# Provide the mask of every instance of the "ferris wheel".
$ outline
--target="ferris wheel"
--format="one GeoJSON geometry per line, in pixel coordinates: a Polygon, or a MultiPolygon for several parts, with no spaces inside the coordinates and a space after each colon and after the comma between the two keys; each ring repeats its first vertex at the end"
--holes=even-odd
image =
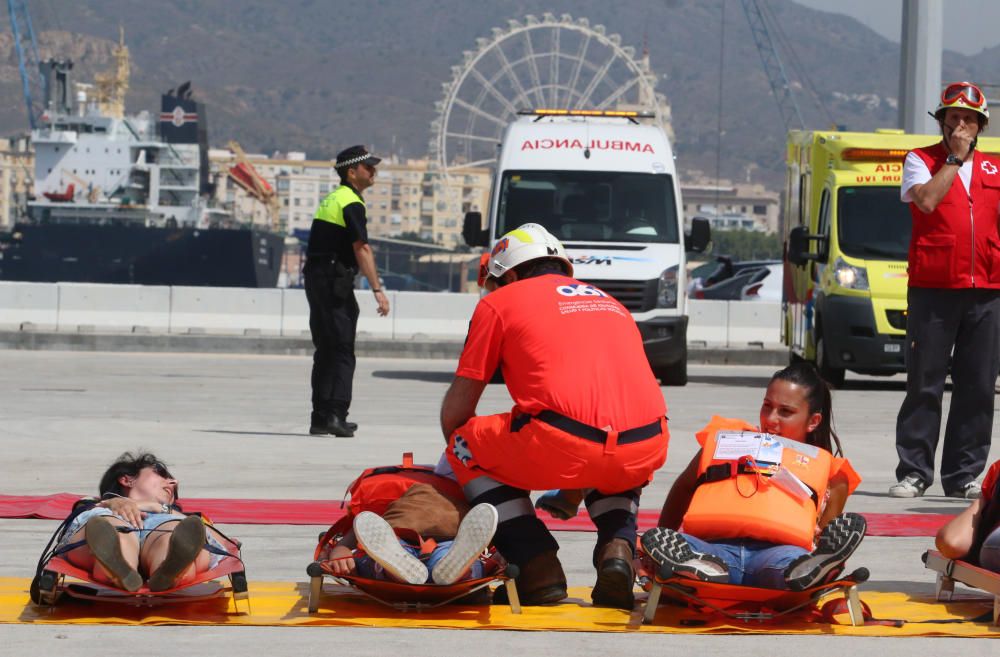
{"type": "Polygon", "coordinates": [[[669,107],[664,96],[655,91],[656,76],[650,72],[646,55],[637,61],[634,47],[622,45],[619,34],[608,34],[603,25],[591,25],[586,18],[558,17],[546,12],[540,19],[529,14],[523,21],[509,20],[506,28],[494,27],[490,36],[476,39],[476,49],[464,51],[461,65],[452,66],[452,79],[443,84],[444,97],[435,104],[437,115],[431,125],[430,155],[439,172],[445,175],[457,169],[490,166],[495,163],[502,132],[520,111],[541,108],[574,109],[635,109],[653,113],[656,121],[669,130],[669,107]]]}

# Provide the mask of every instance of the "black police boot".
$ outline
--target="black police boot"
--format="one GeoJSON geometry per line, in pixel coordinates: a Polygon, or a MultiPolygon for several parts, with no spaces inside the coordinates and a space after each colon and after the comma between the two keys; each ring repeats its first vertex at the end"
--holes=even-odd
{"type": "Polygon", "coordinates": [[[329,433],[337,437],[354,437],[354,430],[349,426],[353,423],[349,423],[335,415],[330,418],[328,425],[328,433],[329,433]]]}
{"type": "Polygon", "coordinates": [[[311,414],[310,429],[309,431],[311,435],[325,435],[329,433],[329,416],[321,413],[314,412],[311,414]]]}
{"type": "Polygon", "coordinates": [[[345,429],[352,433],[357,430],[358,424],[344,420],[340,420],[336,415],[328,415],[314,412],[311,414],[310,431],[310,435],[322,435],[333,434],[342,437],[351,437],[350,435],[342,436],[337,431],[343,432],[345,429]],[[335,431],[331,419],[331,418],[338,419],[339,424],[337,426],[335,431]]]}

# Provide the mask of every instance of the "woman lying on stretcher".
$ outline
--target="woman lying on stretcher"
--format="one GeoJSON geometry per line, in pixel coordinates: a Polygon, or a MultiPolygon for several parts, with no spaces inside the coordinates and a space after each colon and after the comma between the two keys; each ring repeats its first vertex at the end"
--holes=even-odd
{"type": "Polygon", "coordinates": [[[366,479],[365,475],[352,485],[350,510],[354,520],[350,528],[324,556],[334,576],[350,575],[415,584],[429,583],[448,585],[461,580],[483,577],[483,564],[477,559],[491,543],[498,521],[497,510],[490,504],[479,504],[470,510],[457,483],[440,470],[448,466],[443,458],[437,472],[420,483],[409,479],[406,474],[381,474],[384,484],[377,476],[366,479]],[[386,495],[393,498],[385,505],[386,495]],[[355,555],[359,547],[364,555],[355,555]]]}
{"type": "Polygon", "coordinates": [[[867,529],[863,516],[842,512],[847,498],[861,481],[847,460],[831,453],[843,454],[832,426],[831,390],[811,363],[799,362],[773,374],[760,409],[759,428],[745,421],[715,417],[696,435],[702,447],[671,488],[661,514],[658,527],[646,532],[640,540],[645,552],[662,568],[666,566],[676,574],[704,580],[765,588],[803,590],[826,581],[858,547],[867,529]]]}
{"type": "Polygon", "coordinates": [[[184,516],[177,501],[178,482],[153,454],[141,453],[135,456],[126,452],[118,458],[102,476],[99,487],[100,499],[86,498],[75,504],[56,554],[66,550],[64,558],[72,564],[91,573],[95,580],[131,592],[139,591],[147,577],[150,591],[157,592],[169,590],[214,567],[226,553],[215,530],[205,525],[201,516],[184,516]]]}
{"type": "Polygon", "coordinates": [[[965,560],[988,570],[1000,573],[1000,459],[991,465],[983,482],[981,498],[975,500],[962,512],[956,516],[939,530],[936,537],[936,547],[945,558],[965,560]]]}

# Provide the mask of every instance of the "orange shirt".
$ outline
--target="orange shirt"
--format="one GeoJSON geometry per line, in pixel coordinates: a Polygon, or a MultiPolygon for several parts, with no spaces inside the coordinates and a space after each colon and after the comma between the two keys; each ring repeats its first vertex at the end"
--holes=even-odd
{"type": "Polygon", "coordinates": [[[641,335],[630,313],[615,299],[597,288],[562,275],[548,274],[502,286],[478,302],[456,375],[487,382],[500,364],[506,384],[518,410],[532,414],[549,409],[594,427],[622,431],[653,422],[667,413],[664,398],[645,356],[641,335]]]}

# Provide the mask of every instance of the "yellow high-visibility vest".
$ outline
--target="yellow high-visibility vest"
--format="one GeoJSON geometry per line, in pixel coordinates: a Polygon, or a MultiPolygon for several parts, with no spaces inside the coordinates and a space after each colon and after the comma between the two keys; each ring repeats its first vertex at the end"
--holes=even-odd
{"type": "Polygon", "coordinates": [[[361,203],[364,207],[364,200],[352,189],[346,185],[340,185],[323,199],[314,215],[314,219],[329,222],[346,228],[346,223],[344,217],[344,208],[353,203],[361,203]]]}

